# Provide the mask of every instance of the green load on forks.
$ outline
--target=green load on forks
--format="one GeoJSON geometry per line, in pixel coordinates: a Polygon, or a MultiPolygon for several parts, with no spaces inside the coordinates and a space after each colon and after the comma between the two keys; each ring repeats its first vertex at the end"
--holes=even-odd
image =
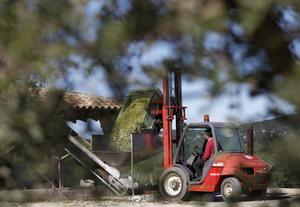
{"type": "Polygon", "coordinates": [[[154,121],[154,119],[151,115],[149,110],[149,106],[154,98],[161,97],[161,91],[158,89],[150,89],[146,90],[137,90],[130,93],[119,114],[113,127],[110,139],[110,150],[117,152],[123,152],[130,151],[131,146],[131,142],[130,138],[132,133],[139,132],[143,129],[152,129],[154,121]]]}

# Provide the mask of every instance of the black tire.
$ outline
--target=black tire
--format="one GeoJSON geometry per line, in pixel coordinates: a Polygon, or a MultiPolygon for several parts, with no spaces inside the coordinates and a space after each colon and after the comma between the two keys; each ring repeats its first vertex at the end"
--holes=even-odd
{"type": "Polygon", "coordinates": [[[264,200],[266,198],[267,190],[268,189],[262,189],[264,190],[259,190],[253,191],[248,193],[248,198],[252,200],[264,200]]]}
{"type": "Polygon", "coordinates": [[[182,169],[178,167],[172,167],[170,168],[165,170],[162,174],[159,181],[159,188],[162,195],[165,199],[172,200],[185,200],[188,198],[189,194],[188,187],[189,175],[182,169]]]}
{"type": "Polygon", "coordinates": [[[240,181],[237,178],[233,177],[229,177],[224,179],[221,185],[221,191],[222,197],[224,201],[231,201],[229,202],[235,201],[239,201],[240,199],[241,194],[242,190],[240,181]]]}

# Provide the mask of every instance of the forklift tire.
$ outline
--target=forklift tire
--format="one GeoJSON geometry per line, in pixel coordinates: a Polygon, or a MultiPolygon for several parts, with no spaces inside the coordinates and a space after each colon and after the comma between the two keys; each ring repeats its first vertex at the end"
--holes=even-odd
{"type": "Polygon", "coordinates": [[[187,199],[189,195],[188,186],[188,181],[189,176],[183,169],[176,167],[172,167],[170,168],[165,170],[161,176],[160,179],[159,184],[159,188],[162,195],[165,199],[170,200],[185,200],[187,199]]]}
{"type": "Polygon", "coordinates": [[[233,177],[229,177],[224,179],[221,185],[221,191],[222,197],[224,201],[230,201],[230,202],[234,201],[238,201],[240,198],[242,190],[240,181],[237,178],[233,177]]]}

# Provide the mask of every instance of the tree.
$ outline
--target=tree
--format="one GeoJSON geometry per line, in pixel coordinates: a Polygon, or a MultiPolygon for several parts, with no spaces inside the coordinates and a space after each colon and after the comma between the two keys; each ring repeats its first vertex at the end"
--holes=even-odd
{"type": "MultiPolygon", "coordinates": [[[[296,89],[300,88],[298,63],[299,55],[299,18],[300,2],[291,0],[244,1],[230,0],[191,0],[187,1],[139,0],[106,0],[100,1],[72,0],[26,0],[22,1],[10,0],[1,0],[0,5],[0,53],[1,127],[2,157],[8,156],[5,162],[10,162],[10,152],[15,148],[18,153],[23,146],[30,146],[30,150],[24,150],[24,154],[39,148],[39,139],[45,140],[49,137],[60,137],[65,134],[53,129],[51,124],[56,110],[56,99],[49,106],[33,103],[28,88],[42,86],[63,75],[70,67],[79,68],[78,58],[86,60],[85,70],[91,73],[96,70],[103,70],[113,93],[117,97],[124,97],[129,85],[140,81],[130,79],[129,75],[132,71],[131,59],[140,57],[149,46],[160,41],[172,46],[174,53],[160,65],[146,65],[139,62],[145,74],[149,77],[151,86],[166,72],[166,68],[179,67],[189,77],[204,77],[212,81],[209,93],[216,95],[221,94],[224,84],[230,82],[249,83],[252,87],[252,95],[272,91],[292,102],[298,108],[300,104],[296,89]]],[[[27,158],[35,160],[33,156],[29,153],[27,158]]]]}

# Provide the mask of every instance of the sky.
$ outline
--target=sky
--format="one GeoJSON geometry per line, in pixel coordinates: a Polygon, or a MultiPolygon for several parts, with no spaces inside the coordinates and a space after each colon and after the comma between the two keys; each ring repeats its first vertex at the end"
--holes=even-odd
{"type": "MultiPolygon", "coordinates": [[[[224,92],[219,96],[212,98],[208,92],[209,82],[204,78],[193,79],[193,81],[184,78],[182,83],[183,97],[183,105],[186,106],[187,123],[198,122],[203,121],[204,114],[210,114],[210,121],[221,122],[232,121],[245,123],[265,120],[275,118],[267,112],[271,107],[275,107],[285,114],[291,114],[295,112],[294,106],[272,94],[266,94],[254,96],[250,96],[250,86],[246,84],[228,83],[224,86],[224,92]]],[[[77,57],[79,62],[83,65],[80,69],[70,68],[67,74],[67,81],[62,78],[57,81],[56,86],[62,88],[71,83],[74,91],[102,96],[113,96],[107,84],[102,70],[96,70],[91,74],[85,73],[84,68],[85,61],[77,57]]],[[[142,56],[138,59],[131,60],[134,67],[130,78],[137,78],[147,82],[148,77],[143,72],[141,67],[145,64],[150,64],[159,65],[163,59],[172,56],[172,47],[165,43],[157,42],[151,46],[147,46],[142,56]]],[[[91,133],[86,132],[87,123],[77,120],[76,124],[70,122],[67,124],[77,132],[77,133],[86,138],[91,138],[91,133]]],[[[88,120],[93,135],[101,133],[99,121],[88,120]]],[[[162,90],[161,81],[158,81],[157,87],[162,90]]],[[[142,89],[136,86],[130,89],[142,89]]]]}
{"type": "MultiPolygon", "coordinates": [[[[182,82],[183,98],[183,104],[187,107],[186,114],[187,112],[188,123],[203,121],[203,114],[210,114],[210,121],[216,121],[255,122],[275,118],[269,114],[269,110],[275,108],[279,111],[285,114],[291,114],[295,112],[295,107],[289,103],[272,94],[263,94],[252,97],[250,94],[251,87],[245,83],[240,84],[229,82],[224,85],[223,93],[216,97],[212,98],[208,92],[208,88],[211,83],[204,77],[203,78],[193,79],[193,81],[184,78],[182,82]]],[[[162,40],[160,40],[147,45],[143,42],[135,42],[128,46],[127,50],[128,56],[128,64],[132,66],[132,71],[128,78],[131,80],[138,80],[146,85],[152,82],[143,71],[142,67],[148,65],[160,67],[164,59],[173,59],[176,55],[176,49],[174,45],[162,40]]],[[[102,96],[113,96],[105,78],[103,71],[99,68],[90,74],[85,71],[86,66],[89,62],[79,56],[73,55],[71,58],[79,63],[80,68],[69,68],[66,74],[55,83],[55,87],[62,88],[67,88],[71,85],[72,90],[84,93],[102,96]]],[[[233,60],[240,69],[240,73],[245,75],[253,70],[264,66],[263,58],[265,54],[262,52],[253,57],[242,59],[243,53],[248,45],[239,45],[231,44],[230,52],[233,54],[233,60]]],[[[86,38],[93,41],[96,29],[102,25],[96,25],[94,19],[103,6],[103,1],[90,1],[86,9],[87,33],[86,38]]],[[[208,51],[222,50],[225,46],[225,42],[227,37],[219,33],[211,31],[205,36],[203,44],[204,48],[208,51]]],[[[279,25],[287,31],[299,26],[298,16],[291,10],[287,9],[279,25]]],[[[296,55],[300,56],[300,39],[295,39],[290,43],[290,48],[296,55]]],[[[120,15],[130,9],[130,5],[123,3],[127,1],[117,1],[121,4],[118,7],[120,15]]],[[[238,35],[243,35],[243,30],[238,24],[232,23],[231,26],[232,32],[238,35]]],[[[75,128],[83,133],[87,123],[78,122],[76,126],[72,123],[68,123],[70,127],[75,128]]],[[[92,130],[96,133],[100,133],[99,128],[99,123],[91,120],[89,120],[92,130]]],[[[142,85],[131,85],[130,90],[142,89],[142,85]]],[[[161,80],[157,80],[157,87],[161,89],[161,80]]],[[[204,60],[204,64],[210,64],[209,60],[204,60]]],[[[91,135],[85,134],[86,137],[91,135]]]]}
{"type": "MultiPolygon", "coordinates": [[[[183,92],[183,104],[188,107],[187,112],[190,122],[196,122],[202,120],[203,114],[211,114],[212,120],[217,121],[228,121],[233,120],[243,122],[259,121],[272,118],[267,111],[272,107],[277,107],[279,111],[288,114],[293,113],[295,109],[291,104],[271,94],[265,94],[254,96],[250,96],[250,86],[246,84],[240,84],[228,82],[224,86],[224,90],[222,94],[214,98],[208,93],[208,87],[211,83],[203,77],[191,80],[183,78],[182,88],[183,92]]],[[[104,75],[101,69],[95,70],[92,74],[85,72],[85,61],[79,57],[74,57],[82,67],[76,68],[70,68],[67,72],[66,77],[58,79],[56,86],[60,88],[64,88],[71,85],[73,90],[75,91],[102,96],[113,96],[107,83],[104,75]]],[[[143,46],[143,53],[139,58],[135,56],[129,61],[133,68],[129,78],[134,79],[138,79],[142,82],[149,82],[150,80],[142,70],[142,65],[155,65],[159,66],[165,58],[168,58],[173,55],[173,47],[165,42],[158,41],[149,46],[143,46]]],[[[144,88],[138,85],[130,88],[131,90],[144,88]]],[[[161,80],[157,80],[157,87],[161,89],[161,80]]]]}

